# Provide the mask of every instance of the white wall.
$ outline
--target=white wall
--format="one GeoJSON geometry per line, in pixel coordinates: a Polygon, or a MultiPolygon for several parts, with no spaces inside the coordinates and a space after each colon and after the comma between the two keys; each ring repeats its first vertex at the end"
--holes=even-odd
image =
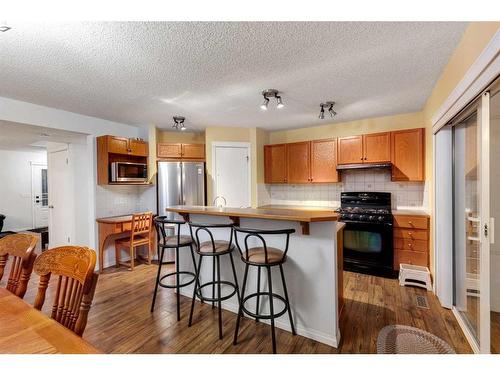
{"type": "Polygon", "coordinates": [[[7,216],[4,223],[3,231],[19,231],[33,228],[32,215],[31,184],[32,179],[31,172],[31,162],[43,163],[47,163],[47,152],[43,149],[35,149],[34,147],[32,151],[26,150],[0,150],[0,213],[7,216]]]}
{"type": "MultiPolygon", "coordinates": [[[[73,186],[76,198],[74,222],[75,230],[74,236],[76,244],[88,246],[97,250],[98,238],[96,219],[103,213],[99,205],[99,211],[95,203],[114,201],[114,196],[121,197],[122,192],[96,187],[96,137],[107,134],[132,138],[139,137],[147,139],[148,134],[147,127],[133,126],[38,105],[2,97],[0,97],[0,120],[83,133],[87,135],[87,145],[70,145],[70,163],[75,164],[73,186]]],[[[156,206],[154,193],[147,192],[133,188],[128,198],[135,202],[129,206],[137,211],[148,210],[156,206]]],[[[108,216],[122,213],[120,206],[115,210],[108,204],[108,216]]],[[[154,191],[154,187],[144,188],[154,191]]],[[[110,261],[115,261],[112,253],[110,261]]]]}

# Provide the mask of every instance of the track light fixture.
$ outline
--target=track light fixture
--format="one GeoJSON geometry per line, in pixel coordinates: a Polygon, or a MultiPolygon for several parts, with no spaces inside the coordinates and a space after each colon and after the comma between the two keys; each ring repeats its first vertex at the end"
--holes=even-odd
{"type": "Polygon", "coordinates": [[[335,104],[335,102],[333,101],[326,101],[328,102],[321,103],[320,106],[320,110],[319,119],[324,119],[325,106],[326,108],[327,106],[329,114],[332,118],[337,115],[337,113],[333,108],[333,107],[335,104]]]}
{"type": "Polygon", "coordinates": [[[283,100],[282,102],[282,98],[279,94],[279,91],[275,89],[268,89],[261,92],[264,98],[264,101],[260,107],[263,111],[268,109],[269,99],[270,98],[274,97],[276,99],[277,103],[277,108],[280,109],[284,107],[283,100]]]}
{"type": "Polygon", "coordinates": [[[186,130],[186,126],[184,125],[185,117],[181,116],[173,116],[174,123],[172,126],[174,129],[184,131],[186,130]]]}
{"type": "Polygon", "coordinates": [[[320,113],[318,117],[320,118],[318,119],[324,119],[324,104],[320,104],[320,113]]]}

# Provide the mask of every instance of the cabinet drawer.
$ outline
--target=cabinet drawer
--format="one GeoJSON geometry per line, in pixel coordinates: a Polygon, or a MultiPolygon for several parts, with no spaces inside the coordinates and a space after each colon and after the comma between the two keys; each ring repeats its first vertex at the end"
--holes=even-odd
{"type": "Polygon", "coordinates": [[[428,229],[428,218],[424,216],[401,216],[395,215],[394,218],[394,226],[397,227],[407,228],[424,229],[428,229]]]}
{"type": "Polygon", "coordinates": [[[409,239],[395,238],[394,241],[394,248],[399,249],[395,251],[399,251],[400,249],[405,250],[420,252],[427,252],[428,250],[428,242],[426,241],[409,239]]]}
{"type": "Polygon", "coordinates": [[[421,252],[417,252],[402,250],[395,250],[395,255],[394,253],[395,258],[394,265],[395,269],[399,269],[399,263],[403,263],[428,267],[428,253],[424,252],[420,253],[421,252]]]}
{"type": "Polygon", "coordinates": [[[424,241],[428,240],[429,234],[427,230],[416,230],[405,228],[394,228],[394,236],[395,238],[399,238],[415,240],[424,240],[424,241]]]}

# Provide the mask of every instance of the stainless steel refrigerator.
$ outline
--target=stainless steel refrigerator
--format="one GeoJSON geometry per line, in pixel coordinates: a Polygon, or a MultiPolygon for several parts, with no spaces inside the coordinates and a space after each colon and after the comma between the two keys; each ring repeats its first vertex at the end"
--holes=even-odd
{"type": "Polygon", "coordinates": [[[175,213],[166,212],[165,208],[168,206],[179,205],[205,205],[205,162],[158,162],[158,181],[157,185],[158,203],[158,215],[174,218],[175,213]]]}

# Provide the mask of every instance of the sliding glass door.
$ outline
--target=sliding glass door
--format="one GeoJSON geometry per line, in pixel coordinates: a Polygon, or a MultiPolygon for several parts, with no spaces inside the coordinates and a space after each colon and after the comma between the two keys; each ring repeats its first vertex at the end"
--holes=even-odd
{"type": "Polygon", "coordinates": [[[480,191],[481,187],[479,177],[480,159],[478,143],[480,138],[477,112],[475,109],[472,114],[453,127],[454,165],[454,250],[455,260],[454,264],[455,286],[454,305],[475,338],[479,341],[480,337],[480,241],[480,191]]]}
{"type": "Polygon", "coordinates": [[[486,353],[490,351],[490,213],[490,143],[489,92],[485,92],[452,123],[453,137],[453,235],[454,309],[465,332],[475,351],[486,353]]]}

